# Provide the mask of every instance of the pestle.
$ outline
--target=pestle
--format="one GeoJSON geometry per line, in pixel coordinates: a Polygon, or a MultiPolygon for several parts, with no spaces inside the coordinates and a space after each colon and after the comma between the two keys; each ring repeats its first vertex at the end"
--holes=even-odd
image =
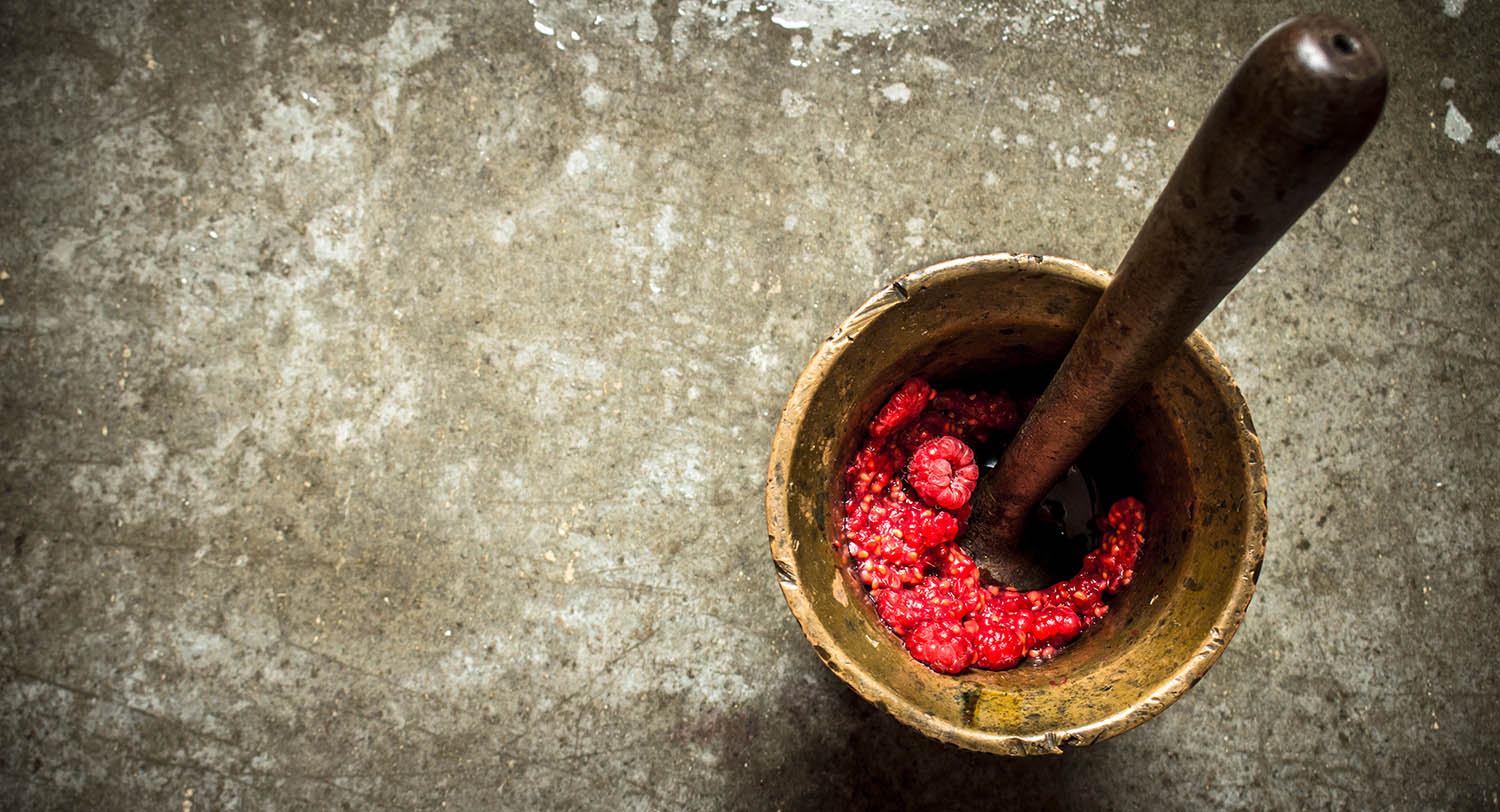
{"type": "Polygon", "coordinates": [[[1034,509],[1114,415],[1340,173],[1371,132],[1382,110],[1388,81],[1385,61],[1369,36],[1358,25],[1317,14],[1287,20],[1259,40],[1220,93],[1051,382],[992,471],[981,478],[975,490],[969,530],[960,542],[992,579],[1023,589],[1041,588],[1053,580],[1034,554],[1037,541],[1026,530],[1034,509]]]}

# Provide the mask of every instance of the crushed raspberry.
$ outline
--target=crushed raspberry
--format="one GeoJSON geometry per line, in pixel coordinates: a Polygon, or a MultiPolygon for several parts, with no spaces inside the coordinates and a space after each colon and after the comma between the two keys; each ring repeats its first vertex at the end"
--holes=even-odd
{"type": "Polygon", "coordinates": [[[913,592],[926,603],[932,619],[960,620],[978,609],[984,599],[975,585],[957,579],[936,577],[928,577],[914,587],[913,592]]]}
{"type": "Polygon", "coordinates": [[[1135,498],[1124,498],[1111,507],[1106,521],[1118,532],[1123,533],[1129,532],[1138,534],[1144,532],[1145,523],[1144,506],[1135,498]]]}
{"type": "Polygon", "coordinates": [[[979,582],[979,572],[974,560],[955,543],[947,543],[932,549],[929,553],[929,558],[941,576],[971,583],[977,587],[979,582]]]}
{"type": "Polygon", "coordinates": [[[910,633],[917,624],[931,619],[927,605],[921,596],[910,590],[897,588],[878,590],[872,593],[876,599],[878,612],[882,620],[899,635],[904,636],[910,633]]]}
{"type": "Polygon", "coordinates": [[[914,658],[940,673],[957,674],[973,664],[975,654],[973,644],[963,626],[955,621],[930,621],[918,625],[905,639],[906,647],[914,658]]]}
{"type": "Polygon", "coordinates": [[[893,434],[893,444],[897,450],[908,456],[919,447],[929,441],[944,436],[961,436],[961,427],[952,418],[936,410],[930,409],[921,414],[917,419],[893,434]]]}
{"type": "Polygon", "coordinates": [[[1018,664],[1025,655],[1027,648],[1025,634],[1009,626],[983,620],[975,621],[975,627],[972,636],[976,656],[973,664],[977,667],[996,670],[1008,669],[1018,664]]]}
{"type": "Polygon", "coordinates": [[[999,585],[985,585],[973,560],[954,542],[965,531],[971,508],[969,500],[978,478],[972,445],[988,443],[992,433],[1014,430],[1029,402],[1018,405],[1007,395],[934,390],[920,378],[908,380],[877,414],[866,441],[846,470],[842,547],[861,581],[867,586],[881,618],[903,640],[915,659],[942,673],[958,673],[970,666],[998,670],[1013,667],[1025,658],[1046,659],[1109,612],[1104,599],[1130,583],[1145,533],[1145,507],[1132,497],[1118,501],[1099,522],[1103,542],[1085,556],[1078,575],[1045,589],[1023,592],[999,585]]]}
{"type": "Polygon", "coordinates": [[[972,449],[955,436],[944,436],[925,443],[913,453],[907,467],[907,480],[926,503],[934,507],[955,510],[967,504],[977,482],[978,470],[972,449]]]}
{"type": "Polygon", "coordinates": [[[1072,639],[1081,632],[1081,617],[1070,607],[1052,606],[1041,610],[1034,615],[1033,625],[1035,638],[1040,642],[1055,646],[1072,639]]]}
{"type": "Polygon", "coordinates": [[[983,393],[965,393],[959,390],[949,389],[937,393],[932,402],[933,409],[945,414],[959,425],[974,431],[998,430],[1011,432],[1021,424],[1021,414],[1014,400],[1004,393],[993,394],[983,393]]]}
{"type": "Polygon", "coordinates": [[[926,408],[934,393],[933,389],[922,378],[912,378],[905,382],[880,411],[870,427],[871,436],[877,438],[883,437],[915,420],[926,408]]]}

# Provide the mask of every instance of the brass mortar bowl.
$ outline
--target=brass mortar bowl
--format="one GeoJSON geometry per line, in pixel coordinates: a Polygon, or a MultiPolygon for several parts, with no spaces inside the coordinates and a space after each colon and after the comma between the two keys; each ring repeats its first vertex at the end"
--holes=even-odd
{"type": "Polygon", "coordinates": [[[1106,273],[1069,259],[999,254],[952,260],[911,273],[877,293],[840,325],[815,353],[790,394],[774,439],[768,474],[767,509],[772,557],[786,600],[820,659],[860,695],[928,736],[967,748],[1007,755],[1055,753],[1117,735],[1156,715],[1202,677],[1234,634],[1251,598],[1264,553],[1267,529],[1266,484],[1262,455],[1244,399],[1212,346],[1196,332],[1119,414],[1086,454],[1105,498],[1135,495],[1147,505],[1147,538],[1131,584],[1111,600],[1111,612],[1049,661],[998,672],[973,670],[956,676],[937,674],[913,660],[881,621],[837,544],[842,520],[843,475],[877,408],[911,375],[996,389],[1040,388],[1061,360],[1109,279],[1106,273]]]}

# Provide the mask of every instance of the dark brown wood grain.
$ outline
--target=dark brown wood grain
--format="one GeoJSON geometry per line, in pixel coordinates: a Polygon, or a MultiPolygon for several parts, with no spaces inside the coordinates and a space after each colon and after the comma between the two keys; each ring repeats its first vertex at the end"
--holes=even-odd
{"type": "Polygon", "coordinates": [[[1044,584],[1045,572],[1017,549],[1030,512],[1109,420],[1340,173],[1370,134],[1383,108],[1387,83],[1386,62],[1368,34],[1351,22],[1320,15],[1294,18],[1273,29],[1256,44],[1215,102],[1061,367],[996,467],[979,483],[965,546],[996,580],[1030,589],[1044,584]]]}

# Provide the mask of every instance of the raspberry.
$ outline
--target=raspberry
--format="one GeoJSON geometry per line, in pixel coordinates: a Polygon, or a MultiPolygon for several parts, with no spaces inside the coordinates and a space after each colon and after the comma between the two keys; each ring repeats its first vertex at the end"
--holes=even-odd
{"type": "Polygon", "coordinates": [[[1016,404],[1005,395],[969,394],[950,389],[937,394],[919,377],[907,381],[877,415],[865,443],[845,472],[843,533],[840,542],[870,593],[882,620],[901,638],[914,658],[941,673],[958,673],[971,665],[992,669],[1010,668],[1026,657],[1046,659],[1109,611],[1103,599],[1130,582],[1145,532],[1145,510],[1137,499],[1120,500],[1098,522],[1103,538],[1100,546],[1086,555],[1078,575],[1043,590],[1026,592],[982,584],[976,564],[953,542],[964,532],[972,509],[970,498],[978,476],[971,444],[988,442],[989,432],[1013,429],[1019,421],[1016,404]]]}
{"type": "Polygon", "coordinates": [[[954,543],[947,543],[929,550],[929,560],[935,565],[942,576],[978,585],[979,575],[975,561],[954,543]]]}
{"type": "Polygon", "coordinates": [[[1011,613],[1027,608],[1029,604],[1023,595],[1017,591],[1009,588],[1002,591],[990,601],[990,605],[998,612],[1011,613]]]}
{"type": "Polygon", "coordinates": [[[956,536],[961,536],[966,532],[968,521],[972,512],[972,504],[967,504],[956,510],[952,511],[952,515],[957,525],[957,531],[956,536]]]}
{"type": "Polygon", "coordinates": [[[1020,604],[1007,608],[1003,593],[1001,599],[992,599],[974,616],[980,627],[992,626],[1013,632],[1024,649],[1031,649],[1035,642],[1035,613],[1027,607],[1023,599],[1020,604]]]}
{"type": "Polygon", "coordinates": [[[959,531],[958,521],[953,515],[942,511],[932,511],[927,509],[913,510],[909,525],[910,532],[914,534],[913,542],[927,548],[948,542],[955,538],[959,531]]]}
{"type": "Polygon", "coordinates": [[[1013,430],[1020,425],[1020,413],[1014,400],[1005,394],[967,393],[954,389],[937,392],[932,402],[933,408],[949,415],[957,425],[970,430],[990,429],[1008,431],[1013,430]]]}
{"type": "Polygon", "coordinates": [[[1017,664],[1025,654],[1027,641],[1025,635],[1012,628],[980,620],[972,636],[975,653],[974,665],[978,667],[998,670],[1011,668],[1017,664]]]}
{"type": "Polygon", "coordinates": [[[1145,521],[1143,504],[1130,496],[1115,503],[1108,512],[1107,521],[1118,533],[1133,533],[1138,535],[1144,532],[1145,521]]]}
{"type": "Polygon", "coordinates": [[[874,438],[882,438],[916,419],[927,406],[934,393],[933,389],[922,378],[914,377],[905,382],[878,413],[870,428],[870,436],[874,438]]]}
{"type": "Polygon", "coordinates": [[[858,571],[860,579],[870,590],[883,589],[899,589],[902,585],[902,580],[899,573],[886,563],[877,559],[871,559],[861,564],[858,571]]]}
{"type": "Polygon", "coordinates": [[[940,411],[929,409],[921,414],[917,419],[900,430],[892,437],[893,444],[904,453],[909,455],[917,448],[930,440],[947,435],[959,436],[961,432],[960,427],[952,418],[940,411]]]}
{"type": "Polygon", "coordinates": [[[982,599],[977,597],[974,589],[965,589],[963,584],[947,578],[926,578],[911,591],[925,604],[926,620],[960,620],[974,610],[982,599]]]}
{"type": "Polygon", "coordinates": [[[958,522],[952,514],[929,508],[913,501],[888,504],[881,513],[871,512],[871,527],[878,532],[889,536],[917,550],[923,550],[950,541],[956,537],[959,529],[958,522]]]}
{"type": "Polygon", "coordinates": [[[1058,586],[1058,601],[1052,605],[1065,606],[1082,615],[1091,612],[1093,607],[1100,604],[1106,585],[1102,576],[1092,576],[1081,574],[1058,586]]]}
{"type": "Polygon", "coordinates": [[[975,655],[974,648],[962,625],[954,621],[935,621],[919,624],[905,639],[906,647],[913,657],[939,673],[954,674],[959,673],[973,663],[975,655]]]}
{"type": "Polygon", "coordinates": [[[931,619],[928,615],[926,602],[912,590],[898,589],[879,589],[875,594],[879,616],[889,627],[899,635],[904,637],[909,634],[917,624],[931,619]]]}
{"type": "Polygon", "coordinates": [[[978,468],[974,461],[974,452],[957,437],[945,436],[924,444],[915,451],[907,467],[908,481],[922,499],[931,505],[951,510],[960,508],[967,504],[978,480],[978,468]]]}
{"type": "Polygon", "coordinates": [[[1035,636],[1038,642],[1055,647],[1076,637],[1081,630],[1080,616],[1070,609],[1059,607],[1050,607],[1037,612],[1034,619],[1035,636]]]}
{"type": "Polygon", "coordinates": [[[882,588],[874,593],[879,615],[898,635],[905,636],[919,623],[936,621],[958,621],[977,609],[982,600],[976,587],[946,578],[924,578],[912,588],[882,588]]]}

